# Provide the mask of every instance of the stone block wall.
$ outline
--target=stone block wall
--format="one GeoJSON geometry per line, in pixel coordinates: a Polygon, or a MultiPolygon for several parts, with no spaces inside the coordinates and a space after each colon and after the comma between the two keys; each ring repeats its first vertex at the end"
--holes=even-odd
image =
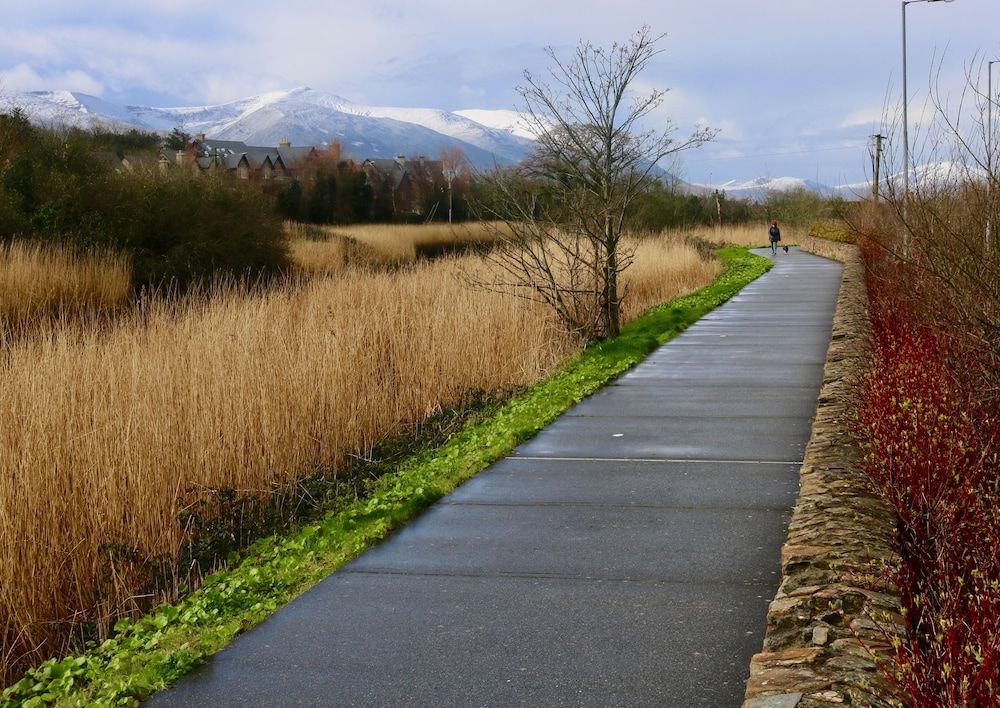
{"type": "Polygon", "coordinates": [[[873,581],[873,571],[882,562],[894,563],[892,544],[896,526],[895,515],[876,498],[859,471],[861,456],[851,440],[847,424],[852,415],[851,381],[864,372],[868,336],[867,301],[860,255],[855,246],[807,237],[801,244],[803,250],[843,262],[844,271],[814,424],[800,474],[800,491],[782,552],[782,583],[770,606],[763,650],[752,658],[744,705],[748,708],[811,708],[835,705],[886,705],[887,687],[871,652],[884,653],[888,647],[885,617],[895,621],[898,633],[899,601],[888,586],[873,581]]]}

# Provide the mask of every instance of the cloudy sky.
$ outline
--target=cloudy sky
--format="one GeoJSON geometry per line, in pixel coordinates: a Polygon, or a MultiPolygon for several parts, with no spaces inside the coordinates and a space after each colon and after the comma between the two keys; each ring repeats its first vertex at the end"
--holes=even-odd
{"type": "MultiPolygon", "coordinates": [[[[582,38],[604,45],[628,36],[644,23],[665,34],[664,51],[642,78],[646,85],[671,89],[659,118],[672,118],[684,131],[701,122],[722,130],[715,144],[685,156],[677,169],[685,179],[705,183],[762,176],[800,176],[832,184],[865,180],[868,138],[879,126],[885,105],[898,106],[901,80],[900,0],[623,0],[595,2],[588,0],[446,0],[353,2],[153,0],[0,0],[0,90],[71,89],[122,103],[169,106],[224,102],[264,91],[305,85],[368,104],[443,108],[514,108],[523,70],[542,71],[548,64],[543,48],[550,45],[564,54],[582,38]]],[[[943,93],[958,94],[967,64],[976,59],[1000,57],[1000,0],[957,0],[909,4],[907,15],[912,119],[918,120],[935,61],[943,93]]]]}

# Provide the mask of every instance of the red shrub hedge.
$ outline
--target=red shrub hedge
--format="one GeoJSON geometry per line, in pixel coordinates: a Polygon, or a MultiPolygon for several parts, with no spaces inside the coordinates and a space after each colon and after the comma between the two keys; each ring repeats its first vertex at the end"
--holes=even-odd
{"type": "Polygon", "coordinates": [[[968,369],[963,333],[950,330],[933,318],[934,303],[927,300],[935,290],[916,273],[889,261],[873,249],[865,251],[872,326],[872,367],[860,387],[857,432],[865,450],[865,469],[878,491],[898,514],[898,548],[902,564],[891,573],[899,589],[905,617],[906,641],[897,643],[891,675],[905,703],[920,706],[997,705],[1000,686],[1000,545],[996,536],[1000,519],[997,466],[1000,425],[977,388],[976,371],[968,369]]]}

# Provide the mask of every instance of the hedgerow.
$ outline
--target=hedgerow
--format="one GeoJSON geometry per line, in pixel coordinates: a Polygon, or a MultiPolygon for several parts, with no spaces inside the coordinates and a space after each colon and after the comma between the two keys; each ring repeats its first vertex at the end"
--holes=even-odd
{"type": "Polygon", "coordinates": [[[897,544],[901,562],[888,573],[900,593],[906,638],[893,640],[893,663],[886,671],[904,704],[922,706],[995,705],[1000,678],[1000,493],[997,471],[1000,424],[988,396],[984,396],[974,358],[968,355],[967,334],[933,318],[927,301],[946,296],[914,268],[897,263],[883,251],[869,247],[865,251],[872,332],[871,368],[859,386],[857,433],[865,449],[864,470],[898,517],[897,544]]]}

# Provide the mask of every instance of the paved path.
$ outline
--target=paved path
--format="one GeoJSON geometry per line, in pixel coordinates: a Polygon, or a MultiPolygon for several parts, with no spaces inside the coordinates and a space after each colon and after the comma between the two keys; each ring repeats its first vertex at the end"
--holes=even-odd
{"type": "Polygon", "coordinates": [[[838,264],[793,250],[777,256],[775,268],[613,384],[572,409],[511,456],[478,475],[388,541],[338,571],[234,643],[153,703],[165,705],[578,706],[739,706],[751,656],[761,647],[767,606],[778,585],[780,547],[797,490],[797,476],[821,379],[841,270],[838,264]]]}

